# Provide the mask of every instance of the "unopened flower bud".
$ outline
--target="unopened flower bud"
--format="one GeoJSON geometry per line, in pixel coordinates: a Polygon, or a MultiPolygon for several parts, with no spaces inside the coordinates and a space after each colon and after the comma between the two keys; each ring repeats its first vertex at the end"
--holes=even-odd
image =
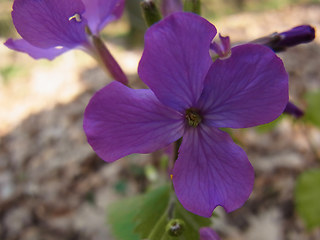
{"type": "Polygon", "coordinates": [[[279,33],[276,32],[268,36],[263,37],[255,40],[251,42],[254,43],[264,45],[272,49],[273,51],[278,52],[286,50],[286,48],[290,47],[304,43],[307,43],[313,41],[315,37],[315,30],[312,26],[308,25],[302,25],[293,28],[287,31],[279,33]]]}
{"type": "Polygon", "coordinates": [[[152,25],[157,22],[161,20],[161,18],[162,18],[157,6],[156,5],[153,0],[145,0],[141,2],[141,6],[146,24],[150,27],[152,25]]]}
{"type": "Polygon", "coordinates": [[[201,11],[201,1],[199,0],[185,0],[184,3],[184,11],[188,12],[192,12],[197,14],[200,15],[201,11]]]}
{"type": "Polygon", "coordinates": [[[312,41],[315,37],[315,29],[312,27],[308,25],[302,25],[291,29],[291,30],[284,32],[280,33],[280,40],[278,43],[279,46],[288,47],[294,46],[303,43],[307,43],[312,41]]]}
{"type": "Polygon", "coordinates": [[[185,225],[184,221],[183,221],[179,219],[174,219],[170,220],[166,227],[166,231],[170,236],[177,237],[182,235],[185,229],[185,225]]]}

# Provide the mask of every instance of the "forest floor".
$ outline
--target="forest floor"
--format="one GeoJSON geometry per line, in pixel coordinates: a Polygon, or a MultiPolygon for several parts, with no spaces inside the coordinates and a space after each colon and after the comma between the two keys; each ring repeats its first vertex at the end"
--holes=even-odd
{"type": "MultiPolygon", "coordinates": [[[[45,60],[35,61],[26,55],[14,52],[0,45],[0,85],[0,230],[0,240],[86,240],[113,240],[106,221],[106,213],[109,204],[119,199],[134,195],[144,190],[148,182],[144,172],[144,167],[151,162],[152,155],[134,155],[110,164],[106,163],[97,157],[88,144],[82,128],[83,113],[91,95],[112,80],[99,69],[91,58],[78,51],[68,52],[51,63],[45,60]]],[[[235,130],[234,134],[247,153],[255,169],[256,175],[254,190],[249,199],[243,207],[228,215],[220,208],[216,209],[219,217],[214,220],[214,227],[225,240],[313,240],[320,239],[320,228],[309,232],[295,211],[293,194],[297,177],[305,170],[319,166],[320,133],[319,129],[289,117],[284,117],[273,130],[261,133],[255,129],[235,130]]],[[[214,23],[222,34],[230,36],[232,43],[246,42],[276,31],[280,32],[302,24],[310,24],[319,30],[320,24],[320,5],[303,5],[277,10],[255,13],[242,13],[222,18],[214,23]]],[[[303,109],[307,107],[304,98],[306,92],[320,88],[320,41],[317,37],[315,42],[293,48],[279,55],[283,60],[290,77],[290,98],[303,109]]],[[[139,85],[136,68],[143,49],[126,49],[114,41],[106,43],[129,77],[139,85]]]]}

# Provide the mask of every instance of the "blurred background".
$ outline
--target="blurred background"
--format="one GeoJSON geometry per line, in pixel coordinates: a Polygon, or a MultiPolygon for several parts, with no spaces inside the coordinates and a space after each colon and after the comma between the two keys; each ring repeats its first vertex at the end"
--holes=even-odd
{"type": "MultiPolygon", "coordinates": [[[[141,155],[131,155],[122,160],[109,164],[99,159],[87,143],[82,127],[82,114],[92,94],[113,80],[100,69],[95,61],[81,51],[71,51],[52,61],[42,60],[37,61],[25,54],[12,51],[0,44],[0,240],[83,240],[87,239],[102,240],[113,240],[106,218],[106,212],[110,203],[145,191],[151,183],[161,178],[157,172],[162,157],[160,153],[141,155]]],[[[262,127],[232,131],[233,137],[246,151],[255,169],[256,177],[254,190],[250,198],[242,208],[228,215],[219,207],[216,211],[219,217],[214,219],[214,227],[223,239],[236,240],[320,240],[320,229],[316,227],[311,230],[296,211],[295,190],[296,182],[300,174],[311,169],[319,168],[320,152],[320,44],[318,37],[311,43],[298,46],[279,54],[283,60],[290,77],[290,99],[302,109],[306,110],[306,115],[303,119],[297,120],[289,116],[283,116],[274,123],[262,127]]],[[[203,16],[216,25],[218,32],[231,37],[232,44],[247,42],[271,33],[284,31],[301,24],[310,24],[319,30],[320,24],[320,0],[203,0],[203,16]]],[[[127,9],[121,20],[108,25],[102,34],[106,44],[134,85],[141,86],[136,71],[143,48],[143,33],[146,28],[141,17],[138,0],[127,0],[127,9]]],[[[10,13],[13,1],[0,0],[0,40],[2,44],[9,37],[18,37],[12,22],[10,13]]]]}

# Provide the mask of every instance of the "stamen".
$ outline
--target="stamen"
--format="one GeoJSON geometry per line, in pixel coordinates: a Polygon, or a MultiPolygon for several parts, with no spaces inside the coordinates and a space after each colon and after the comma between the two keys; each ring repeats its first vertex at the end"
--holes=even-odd
{"type": "Polygon", "coordinates": [[[188,123],[188,125],[192,127],[196,127],[201,123],[202,119],[198,112],[196,112],[198,111],[192,108],[188,109],[187,108],[185,118],[187,119],[188,123]]]}
{"type": "Polygon", "coordinates": [[[68,18],[70,19],[67,20],[72,21],[70,20],[74,19],[78,22],[81,22],[82,21],[81,18],[80,14],[77,13],[72,16],[68,18]]]}
{"type": "Polygon", "coordinates": [[[230,39],[228,36],[224,37],[220,34],[219,35],[220,43],[213,41],[210,46],[210,53],[213,60],[214,58],[214,60],[218,58],[222,59],[226,59],[230,57],[231,55],[231,50],[230,39]]]}

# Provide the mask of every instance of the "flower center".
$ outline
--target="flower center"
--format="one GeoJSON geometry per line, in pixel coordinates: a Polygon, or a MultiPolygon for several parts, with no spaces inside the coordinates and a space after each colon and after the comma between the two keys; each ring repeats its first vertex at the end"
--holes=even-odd
{"type": "Polygon", "coordinates": [[[187,121],[189,126],[194,127],[196,127],[201,123],[202,119],[200,115],[196,109],[191,108],[186,110],[186,114],[185,117],[187,121]]]}

